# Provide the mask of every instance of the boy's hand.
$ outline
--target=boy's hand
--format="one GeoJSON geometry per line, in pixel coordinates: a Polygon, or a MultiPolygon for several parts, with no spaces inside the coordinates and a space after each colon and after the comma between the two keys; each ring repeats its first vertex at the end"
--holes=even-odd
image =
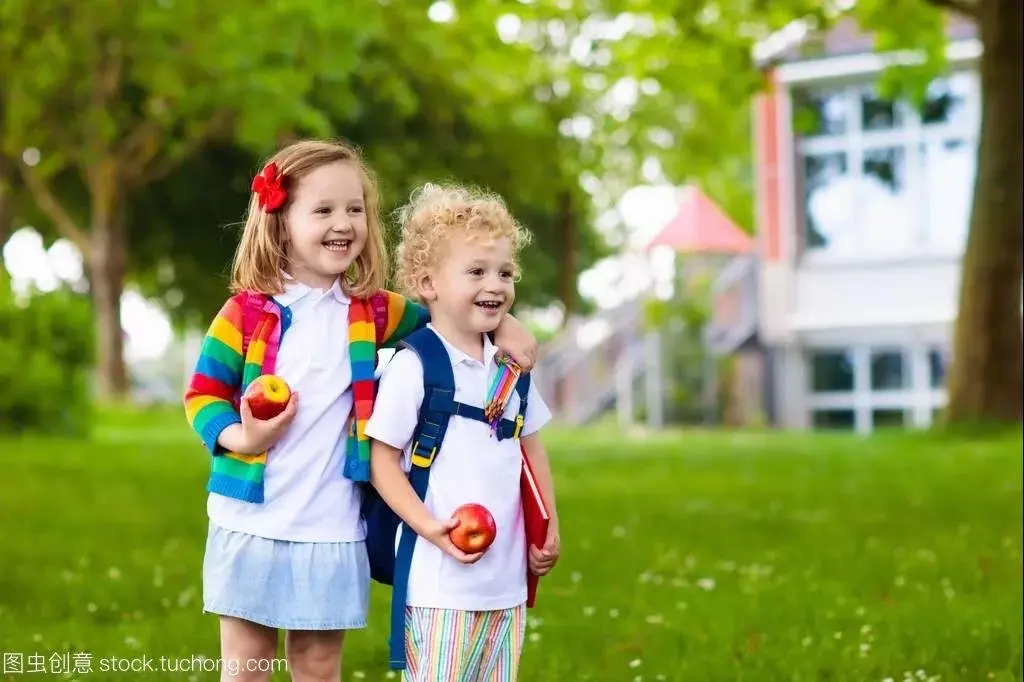
{"type": "Polygon", "coordinates": [[[293,392],[284,411],[272,419],[266,420],[256,419],[252,414],[247,398],[241,399],[240,410],[244,451],[248,454],[259,454],[265,452],[280,439],[294,418],[297,410],[298,395],[293,392]]]}
{"type": "Polygon", "coordinates": [[[469,565],[477,562],[483,556],[483,552],[467,554],[454,545],[449,537],[449,532],[460,524],[456,518],[443,521],[434,519],[424,530],[422,536],[460,563],[469,565]]]}
{"type": "Polygon", "coordinates": [[[560,539],[557,524],[550,523],[544,547],[539,549],[533,545],[529,546],[528,562],[530,571],[539,577],[545,575],[556,565],[560,552],[560,539]]]}
{"type": "Polygon", "coordinates": [[[536,337],[520,322],[508,313],[494,332],[494,343],[502,350],[506,351],[525,373],[531,371],[536,361],[538,354],[538,345],[536,337]]]}

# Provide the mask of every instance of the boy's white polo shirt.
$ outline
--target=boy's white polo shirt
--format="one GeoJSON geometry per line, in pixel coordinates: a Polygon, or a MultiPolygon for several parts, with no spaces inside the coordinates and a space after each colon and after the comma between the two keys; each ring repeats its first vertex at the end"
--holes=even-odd
{"type": "MultiPolygon", "coordinates": [[[[485,505],[494,516],[498,530],[495,542],[477,563],[463,566],[426,540],[417,538],[411,566],[407,602],[409,606],[470,610],[494,610],[514,607],[526,601],[526,545],[520,494],[521,451],[519,441],[509,438],[499,442],[485,423],[453,415],[431,470],[425,503],[435,518],[446,519],[461,504],[475,502],[485,505]]],[[[366,427],[367,435],[403,451],[402,468],[409,471],[411,441],[424,394],[422,364],[414,351],[398,351],[382,373],[373,413],[366,427]]],[[[455,401],[483,408],[495,369],[494,357],[497,349],[485,336],[484,362],[478,361],[448,343],[439,335],[451,360],[455,385],[455,401]]],[[[536,432],[550,420],[552,415],[531,381],[522,436],[536,432]]],[[[504,414],[513,419],[519,410],[519,396],[514,394],[504,414]]]]}
{"type": "Polygon", "coordinates": [[[345,427],[352,409],[351,364],[348,350],[349,300],[337,282],[328,290],[314,289],[293,280],[287,282],[284,293],[275,297],[276,302],[291,309],[291,324],[282,338],[275,370],[299,395],[299,410],[281,440],[270,449],[264,474],[265,500],[261,505],[212,494],[208,498],[208,515],[212,522],[227,529],[269,538],[298,542],[347,542],[364,540],[366,534],[359,515],[360,497],[355,484],[342,475],[346,448],[345,427]]]}

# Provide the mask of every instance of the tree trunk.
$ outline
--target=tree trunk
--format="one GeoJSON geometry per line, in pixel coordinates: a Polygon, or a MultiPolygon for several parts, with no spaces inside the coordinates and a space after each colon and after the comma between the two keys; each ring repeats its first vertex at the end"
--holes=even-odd
{"type": "Polygon", "coordinates": [[[13,187],[14,177],[16,170],[13,164],[4,156],[0,154],[0,269],[4,268],[2,254],[3,248],[13,231],[14,209],[13,187]]]}
{"type": "Polygon", "coordinates": [[[121,205],[114,173],[97,170],[90,183],[92,207],[88,260],[96,339],[96,394],[100,399],[113,400],[124,398],[128,394],[129,381],[124,359],[124,343],[120,312],[120,302],[124,284],[126,248],[123,217],[120,212],[121,205]]]}
{"type": "Polygon", "coordinates": [[[964,260],[949,382],[949,401],[944,420],[953,425],[1017,422],[1022,418],[1022,336],[1021,308],[1022,246],[1024,134],[1024,106],[1022,100],[1022,0],[986,0],[977,4],[983,49],[980,68],[982,95],[981,131],[969,235],[964,260]]]}
{"type": "Polygon", "coordinates": [[[559,295],[564,309],[563,324],[567,322],[574,312],[577,294],[577,277],[575,271],[576,228],[573,212],[572,197],[568,190],[558,193],[557,221],[562,237],[562,259],[559,283],[559,295]]]}

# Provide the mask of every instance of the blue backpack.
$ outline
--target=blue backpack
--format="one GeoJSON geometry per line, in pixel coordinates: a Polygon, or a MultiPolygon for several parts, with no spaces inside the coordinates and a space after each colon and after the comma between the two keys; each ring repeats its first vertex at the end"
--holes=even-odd
{"type": "MultiPolygon", "coordinates": [[[[412,439],[410,483],[421,501],[425,499],[431,466],[440,449],[450,418],[456,416],[486,422],[484,409],[455,401],[454,377],[449,356],[442,342],[432,329],[423,328],[409,335],[400,346],[417,354],[423,367],[424,381],[424,395],[419,414],[419,420],[412,439]]],[[[362,513],[367,529],[366,545],[373,580],[392,587],[390,631],[390,667],[395,670],[405,669],[405,612],[410,567],[417,536],[387,505],[370,484],[363,487],[362,513]],[[403,529],[396,554],[395,539],[399,526],[403,529]]],[[[515,387],[520,401],[518,414],[514,420],[502,418],[497,429],[497,439],[519,438],[525,417],[530,376],[523,372],[515,387]]]]}

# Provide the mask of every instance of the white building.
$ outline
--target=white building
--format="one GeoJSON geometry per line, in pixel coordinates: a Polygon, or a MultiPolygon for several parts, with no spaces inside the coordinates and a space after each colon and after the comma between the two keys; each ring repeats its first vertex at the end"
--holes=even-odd
{"type": "Polygon", "coordinates": [[[765,409],[771,422],[783,428],[851,428],[861,432],[889,426],[925,427],[946,401],[944,384],[957,302],[960,267],[969,220],[979,123],[979,81],[975,70],[981,47],[972,25],[951,20],[948,33],[949,74],[931,84],[924,107],[918,111],[907,101],[884,101],[874,85],[885,61],[871,50],[871,40],[844,23],[824,37],[819,56],[799,59],[793,52],[777,55],[765,69],[767,89],[755,102],[758,203],[757,340],[764,351],[765,409]]]}

